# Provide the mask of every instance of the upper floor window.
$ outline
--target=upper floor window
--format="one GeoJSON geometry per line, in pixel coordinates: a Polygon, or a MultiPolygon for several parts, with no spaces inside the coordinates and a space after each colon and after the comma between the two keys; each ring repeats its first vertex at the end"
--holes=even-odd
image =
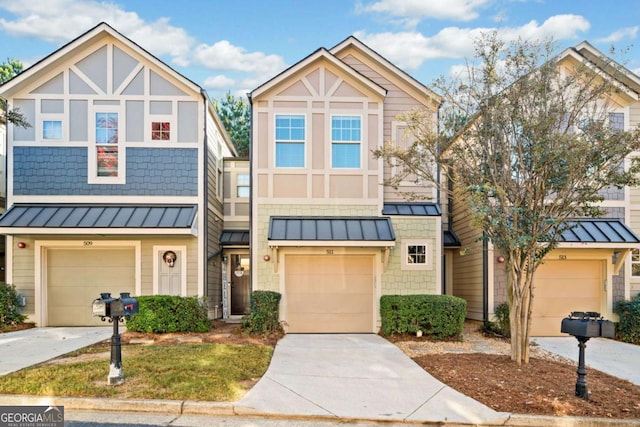
{"type": "Polygon", "coordinates": [[[118,177],[118,169],[119,159],[118,144],[119,130],[118,113],[110,112],[98,112],[95,116],[96,121],[95,124],[96,162],[97,169],[96,176],[101,177],[118,177]]]}
{"type": "Polygon", "coordinates": [[[62,121],[58,120],[44,120],[42,124],[42,128],[43,134],[42,136],[43,140],[62,140],[62,121]]]}
{"type": "Polygon", "coordinates": [[[302,115],[276,115],[275,122],[275,143],[276,147],[275,162],[275,167],[304,167],[305,137],[305,117],[302,115]]]}
{"type": "Polygon", "coordinates": [[[407,263],[410,264],[422,264],[422,265],[426,264],[426,245],[422,244],[423,245],[407,245],[407,263]]]}
{"type": "Polygon", "coordinates": [[[360,168],[361,160],[361,118],[358,116],[333,116],[331,129],[332,145],[332,168],[360,168]]]}
{"type": "Polygon", "coordinates": [[[151,136],[152,140],[169,141],[170,139],[170,122],[159,122],[154,121],[151,125],[151,136]]]}
{"type": "Polygon", "coordinates": [[[241,197],[245,198],[250,196],[250,181],[248,173],[241,173],[237,175],[237,197],[241,197]]]}

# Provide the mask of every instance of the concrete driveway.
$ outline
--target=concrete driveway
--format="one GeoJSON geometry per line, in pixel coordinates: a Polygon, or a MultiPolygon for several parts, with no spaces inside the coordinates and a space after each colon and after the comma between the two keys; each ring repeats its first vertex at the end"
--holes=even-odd
{"type": "Polygon", "coordinates": [[[0,375],[4,375],[51,359],[67,353],[96,343],[110,338],[113,332],[113,327],[105,326],[98,327],[51,327],[37,328],[0,334],[0,375]]]}
{"type": "MultiPolygon", "coordinates": [[[[587,366],[587,379],[589,367],[628,381],[640,386],[640,346],[603,338],[593,338],[586,342],[585,355],[585,362],[587,366]]],[[[578,341],[573,337],[535,337],[530,340],[544,349],[574,361],[577,367],[579,352],[578,341]]]]}
{"type": "Polygon", "coordinates": [[[427,422],[452,422],[473,424],[492,421],[500,425],[508,418],[509,414],[497,412],[441,383],[422,369],[393,344],[374,334],[289,334],[278,342],[269,368],[260,381],[237,404],[246,410],[281,415],[337,417],[345,419],[427,422]]]}

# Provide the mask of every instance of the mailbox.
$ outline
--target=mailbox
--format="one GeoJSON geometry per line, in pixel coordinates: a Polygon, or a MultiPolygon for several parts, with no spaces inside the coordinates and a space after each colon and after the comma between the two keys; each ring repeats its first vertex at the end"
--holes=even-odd
{"type": "Polygon", "coordinates": [[[107,317],[111,315],[110,308],[111,308],[111,304],[114,300],[109,293],[101,293],[100,298],[94,299],[92,306],[92,312],[93,316],[102,317],[107,317]]]}
{"type": "Polygon", "coordinates": [[[138,313],[138,303],[137,299],[130,296],[130,293],[126,292],[120,293],[120,298],[114,300],[111,304],[111,316],[130,316],[134,314],[138,313]]]}
{"type": "Polygon", "coordinates": [[[561,326],[561,332],[569,334],[578,337],[585,337],[589,338],[598,337],[613,338],[615,333],[615,328],[613,322],[601,318],[600,313],[594,312],[572,312],[569,317],[562,319],[561,326]]]}

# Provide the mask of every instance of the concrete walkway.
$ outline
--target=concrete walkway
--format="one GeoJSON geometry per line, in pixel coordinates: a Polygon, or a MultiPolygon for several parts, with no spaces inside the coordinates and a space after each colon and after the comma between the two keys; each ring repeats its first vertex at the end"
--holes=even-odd
{"type": "Polygon", "coordinates": [[[297,335],[289,334],[278,342],[269,369],[260,381],[236,404],[245,408],[269,414],[344,418],[348,419],[425,422],[490,423],[503,424],[510,416],[506,413],[499,413],[441,383],[423,370],[394,345],[374,334],[320,334],[297,335]]]}
{"type": "Polygon", "coordinates": [[[101,326],[99,327],[53,327],[37,328],[0,334],[0,375],[4,375],[54,358],[70,352],[110,338],[113,332],[113,327],[101,326]]]}
{"type": "MultiPolygon", "coordinates": [[[[593,338],[586,342],[585,353],[585,362],[587,366],[600,371],[631,382],[640,386],[640,346],[603,338],[593,338]]],[[[578,340],[573,337],[535,337],[530,340],[548,351],[574,361],[577,367],[579,353],[578,340]]]]}

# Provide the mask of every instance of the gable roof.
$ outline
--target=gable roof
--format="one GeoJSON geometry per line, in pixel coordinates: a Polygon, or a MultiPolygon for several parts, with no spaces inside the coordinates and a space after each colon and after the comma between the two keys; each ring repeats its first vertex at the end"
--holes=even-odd
{"type": "Polygon", "coordinates": [[[589,67],[597,74],[601,77],[607,79],[617,86],[621,93],[625,95],[632,101],[636,101],[640,100],[640,78],[632,72],[608,56],[603,53],[586,41],[584,41],[575,46],[567,48],[553,59],[556,63],[560,63],[566,59],[571,58],[589,67]]]}
{"type": "Polygon", "coordinates": [[[358,72],[340,60],[324,48],[320,48],[315,51],[300,61],[286,69],[266,82],[256,88],[247,95],[251,103],[253,98],[258,97],[273,88],[286,81],[293,75],[299,72],[317,61],[322,59],[326,60],[351,77],[382,97],[386,95],[387,90],[358,72]]]}
{"type": "Polygon", "coordinates": [[[70,56],[79,49],[102,39],[110,36],[132,49],[137,53],[156,66],[167,71],[175,78],[195,92],[204,92],[204,89],[194,82],[181,74],[134,42],[116,30],[104,21],[97,25],[34,64],[0,86],[0,93],[5,97],[10,97],[12,93],[17,92],[22,86],[46,73],[54,66],[65,61],[70,56]]]}
{"type": "Polygon", "coordinates": [[[331,53],[339,58],[350,49],[354,49],[367,57],[379,66],[385,68],[419,93],[431,99],[439,105],[442,101],[442,97],[404,71],[358,39],[353,34],[329,50],[331,53]]]}

